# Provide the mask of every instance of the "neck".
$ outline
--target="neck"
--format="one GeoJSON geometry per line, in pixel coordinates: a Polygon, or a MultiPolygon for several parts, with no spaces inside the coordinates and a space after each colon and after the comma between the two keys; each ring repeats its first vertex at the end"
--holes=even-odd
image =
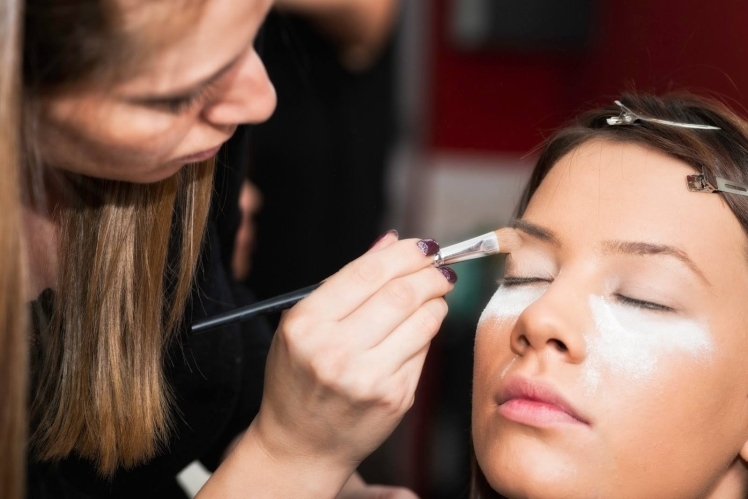
{"type": "Polygon", "coordinates": [[[57,284],[58,262],[57,228],[49,213],[41,212],[27,206],[23,210],[24,224],[24,235],[27,267],[26,300],[31,301],[37,298],[41,292],[48,288],[55,289],[57,284]]]}

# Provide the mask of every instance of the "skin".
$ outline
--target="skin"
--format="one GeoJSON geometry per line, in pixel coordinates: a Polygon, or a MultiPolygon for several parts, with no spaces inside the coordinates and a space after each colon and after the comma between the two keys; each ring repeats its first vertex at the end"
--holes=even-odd
{"type": "Polygon", "coordinates": [[[158,181],[173,175],[187,162],[180,158],[214,148],[226,142],[241,123],[261,123],[270,117],[276,105],[275,91],[253,46],[255,36],[272,2],[268,0],[235,3],[230,0],[208,0],[203,12],[189,29],[182,29],[177,40],[149,53],[132,77],[104,87],[84,86],[53,98],[46,102],[45,134],[52,139],[44,142],[50,145],[43,156],[53,164],[75,172],[102,178],[141,183],[158,181]],[[149,102],[183,94],[198,95],[196,100],[174,112],[166,102],[149,102]],[[198,84],[207,79],[214,79],[209,87],[198,84]]]}
{"type": "MultiPolygon", "coordinates": [[[[431,267],[432,257],[424,255],[413,239],[402,241],[389,234],[361,257],[327,280],[325,284],[286,314],[273,340],[267,363],[264,397],[258,415],[199,494],[200,499],[263,498],[413,498],[413,493],[400,488],[366,486],[354,472],[359,463],[392,432],[411,405],[429,345],[448,311],[443,296],[453,288],[442,273],[431,267]]],[[[106,85],[85,82],[43,99],[42,158],[54,167],[94,177],[140,183],[156,182],[178,173],[192,155],[224,144],[241,123],[260,123],[269,117],[275,106],[275,93],[252,43],[272,3],[268,0],[206,0],[202,14],[166,44],[152,44],[128,75],[106,85]],[[199,96],[175,111],[164,101],[185,93],[199,96]],[[208,89],[195,84],[208,79],[213,80],[208,89]]],[[[25,222],[30,299],[47,287],[55,289],[58,271],[56,258],[48,248],[55,247],[56,229],[48,214],[27,210],[25,222]]],[[[139,8],[128,11],[142,43],[150,34],[168,32],[164,19],[181,19],[178,11],[156,16],[139,2],[128,2],[139,8]]]]}
{"type": "Polygon", "coordinates": [[[530,202],[522,219],[552,231],[555,240],[540,236],[532,230],[520,231],[524,244],[507,262],[506,278],[538,278],[515,287],[540,288],[539,297],[517,316],[482,320],[475,343],[473,437],[478,463],[492,487],[509,498],[745,498],[748,480],[745,460],[748,456],[748,366],[745,362],[748,285],[745,232],[720,195],[693,194],[685,188],[685,176],[694,171],[689,165],[639,145],[592,141],[563,157],[552,169],[530,202]],[[662,321],[661,336],[674,333],[666,325],[682,319],[704,326],[711,352],[686,353],[665,341],[642,342],[640,353],[657,359],[647,376],[628,376],[591,346],[601,336],[592,315],[590,297],[599,297],[647,321],[662,321]],[[583,414],[590,424],[532,425],[510,420],[498,413],[496,395],[509,379],[519,376],[549,385],[583,414]],[[627,254],[604,250],[603,240],[638,241],[680,247],[703,277],[675,257],[662,254],[627,254]],[[673,310],[655,310],[626,302],[622,296],[666,306],[673,310]],[[584,373],[598,368],[596,384],[584,373]]]}

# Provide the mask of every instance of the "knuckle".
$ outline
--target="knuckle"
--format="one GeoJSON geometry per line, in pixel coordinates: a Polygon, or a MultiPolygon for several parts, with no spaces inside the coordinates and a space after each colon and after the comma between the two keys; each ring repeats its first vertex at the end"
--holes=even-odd
{"type": "Polygon", "coordinates": [[[317,355],[311,358],[309,364],[313,376],[319,384],[329,389],[337,389],[343,376],[347,369],[348,363],[348,359],[346,355],[338,350],[329,350],[324,354],[317,355]]]}
{"type": "Polygon", "coordinates": [[[388,414],[398,415],[402,413],[402,397],[397,393],[392,391],[379,396],[379,404],[388,414]]]}
{"type": "Polygon", "coordinates": [[[377,403],[379,399],[378,395],[375,389],[375,385],[369,377],[363,374],[359,374],[350,378],[346,384],[348,388],[348,392],[352,399],[361,404],[366,404],[377,403]]]}
{"type": "Polygon", "coordinates": [[[426,307],[418,317],[418,325],[421,330],[433,333],[438,331],[446,314],[444,312],[444,307],[439,305],[434,305],[429,307],[426,307]]]}
{"type": "Polygon", "coordinates": [[[292,310],[283,317],[280,328],[279,328],[285,340],[292,342],[296,339],[305,336],[311,327],[309,319],[307,315],[296,310],[292,310]]]}
{"type": "Polygon", "coordinates": [[[395,281],[385,288],[386,297],[390,304],[399,309],[407,309],[411,307],[415,304],[417,297],[415,290],[408,283],[401,281],[395,281]]]}
{"type": "Polygon", "coordinates": [[[353,263],[351,270],[354,277],[359,283],[366,284],[372,284],[378,281],[383,273],[383,268],[376,260],[369,258],[371,259],[362,259],[353,263]]]}

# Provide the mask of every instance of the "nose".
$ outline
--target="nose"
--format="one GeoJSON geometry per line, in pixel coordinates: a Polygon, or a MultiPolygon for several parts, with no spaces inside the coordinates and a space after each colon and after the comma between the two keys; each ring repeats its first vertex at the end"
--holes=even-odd
{"type": "Polygon", "coordinates": [[[560,357],[563,361],[576,364],[580,363],[585,359],[587,343],[584,332],[589,326],[589,314],[583,298],[572,290],[562,288],[562,283],[556,280],[540,298],[521,313],[513,329],[510,338],[510,345],[513,352],[521,357],[534,353],[540,356],[549,356],[560,357]]]}
{"type": "Polygon", "coordinates": [[[266,70],[256,51],[252,49],[246,60],[242,61],[218,99],[204,109],[203,116],[206,121],[214,126],[223,127],[241,124],[255,124],[264,122],[271,116],[275,109],[277,100],[275,90],[269,78],[266,70]]]}

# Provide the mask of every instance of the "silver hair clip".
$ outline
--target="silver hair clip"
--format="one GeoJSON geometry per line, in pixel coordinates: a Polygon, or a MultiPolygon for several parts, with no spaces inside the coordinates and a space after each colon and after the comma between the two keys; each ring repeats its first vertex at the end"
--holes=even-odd
{"type": "Polygon", "coordinates": [[[608,125],[631,125],[638,121],[648,122],[677,127],[694,129],[709,130],[720,130],[720,128],[714,126],[698,124],[676,122],[640,116],[635,113],[618,100],[614,103],[621,108],[621,113],[619,116],[607,118],[608,125]]]}
{"type": "Polygon", "coordinates": [[[688,190],[694,192],[717,193],[722,192],[745,196],[748,196],[748,185],[732,181],[719,177],[713,177],[706,174],[699,174],[695,175],[688,175],[687,180],[688,190]]]}

